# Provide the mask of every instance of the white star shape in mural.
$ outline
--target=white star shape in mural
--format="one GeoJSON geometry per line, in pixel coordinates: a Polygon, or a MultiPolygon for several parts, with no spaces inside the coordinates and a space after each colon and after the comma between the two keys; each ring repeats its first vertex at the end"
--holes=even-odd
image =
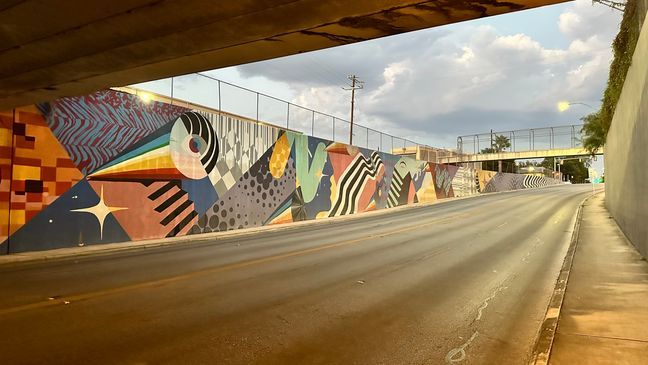
{"type": "Polygon", "coordinates": [[[89,207],[80,209],[71,210],[71,212],[83,212],[93,214],[97,219],[99,223],[100,227],[100,239],[103,240],[103,228],[106,217],[113,212],[129,209],[125,207],[110,207],[105,204],[104,197],[103,186],[101,186],[100,199],[98,203],[94,206],[89,207]]]}

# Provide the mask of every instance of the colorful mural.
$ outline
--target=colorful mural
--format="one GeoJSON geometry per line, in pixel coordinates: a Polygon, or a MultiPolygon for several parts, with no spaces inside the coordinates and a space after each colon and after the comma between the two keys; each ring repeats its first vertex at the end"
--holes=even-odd
{"type": "Polygon", "coordinates": [[[159,102],[144,102],[134,95],[105,89],[87,96],[66,98],[32,107],[21,108],[0,114],[0,253],[9,253],[205,233],[339,216],[484,192],[541,186],[547,181],[472,170],[467,168],[431,163],[311,137],[265,124],[246,121],[230,115],[192,110],[159,102]]]}
{"type": "Polygon", "coordinates": [[[558,180],[543,177],[527,175],[506,173],[498,173],[490,171],[479,171],[478,174],[480,192],[485,193],[498,192],[543,187],[551,185],[560,184],[558,180]]]}

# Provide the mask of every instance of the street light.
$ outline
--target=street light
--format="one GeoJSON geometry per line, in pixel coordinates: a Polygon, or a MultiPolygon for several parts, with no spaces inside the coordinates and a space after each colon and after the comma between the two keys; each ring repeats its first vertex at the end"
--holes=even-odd
{"type": "Polygon", "coordinates": [[[557,104],[557,107],[559,111],[559,112],[563,112],[569,109],[571,105],[582,105],[588,107],[593,110],[597,110],[594,107],[586,103],[580,102],[576,102],[562,101],[557,104]]]}
{"type": "Polygon", "coordinates": [[[148,104],[153,100],[153,96],[151,93],[145,92],[138,92],[137,95],[143,103],[148,104]]]}

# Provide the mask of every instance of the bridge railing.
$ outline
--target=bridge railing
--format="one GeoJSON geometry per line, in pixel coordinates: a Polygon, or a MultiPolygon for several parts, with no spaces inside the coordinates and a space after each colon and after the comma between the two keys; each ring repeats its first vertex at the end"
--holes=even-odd
{"type": "Polygon", "coordinates": [[[505,131],[496,131],[480,134],[460,136],[457,139],[457,148],[460,153],[465,154],[477,154],[488,153],[487,149],[493,147],[497,136],[503,136],[507,138],[511,146],[506,148],[502,152],[519,152],[571,148],[577,148],[582,147],[582,142],[583,138],[582,131],[583,124],[572,125],[529,129],[505,131]]]}
{"type": "MultiPolygon", "coordinates": [[[[351,124],[348,120],[253,90],[220,80],[205,74],[197,73],[133,85],[132,87],[162,95],[170,99],[173,104],[173,100],[189,102],[243,117],[252,120],[276,125],[280,127],[299,132],[312,136],[344,143],[349,143],[350,131],[351,124]]],[[[354,122],[353,127],[353,145],[370,149],[392,153],[411,149],[418,150],[428,150],[433,148],[426,145],[415,142],[407,138],[398,137],[354,122]]]]}

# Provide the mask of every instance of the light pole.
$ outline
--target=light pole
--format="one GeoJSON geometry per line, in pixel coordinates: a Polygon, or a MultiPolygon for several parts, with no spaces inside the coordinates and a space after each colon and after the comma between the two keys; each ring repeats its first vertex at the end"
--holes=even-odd
{"type": "Polygon", "coordinates": [[[563,112],[567,110],[573,105],[580,105],[585,106],[593,110],[596,110],[596,108],[589,104],[582,102],[578,101],[572,102],[566,101],[562,101],[557,104],[558,111],[563,112]]]}
{"type": "Polygon", "coordinates": [[[353,145],[353,139],[354,133],[353,135],[354,114],[355,94],[355,90],[359,89],[363,89],[364,82],[358,79],[356,75],[349,75],[348,78],[351,82],[350,88],[342,88],[345,90],[352,90],[351,101],[350,121],[349,140],[349,145],[353,145]]]}

